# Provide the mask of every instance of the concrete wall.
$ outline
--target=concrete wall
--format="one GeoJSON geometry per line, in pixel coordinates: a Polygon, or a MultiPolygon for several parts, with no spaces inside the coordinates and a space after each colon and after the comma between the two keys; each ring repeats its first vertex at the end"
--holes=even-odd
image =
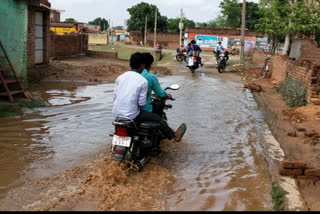
{"type": "Polygon", "coordinates": [[[89,45],[107,45],[108,43],[108,35],[106,34],[88,34],[88,41],[89,45]]]}
{"type": "MultiPolygon", "coordinates": [[[[16,72],[23,83],[27,78],[27,28],[28,12],[28,8],[27,1],[23,0],[1,0],[0,7],[0,39],[5,48],[11,62],[16,72]]],[[[8,66],[4,64],[4,60],[1,60],[0,63],[3,66],[8,66]]],[[[1,52],[0,55],[4,55],[1,52]]]]}

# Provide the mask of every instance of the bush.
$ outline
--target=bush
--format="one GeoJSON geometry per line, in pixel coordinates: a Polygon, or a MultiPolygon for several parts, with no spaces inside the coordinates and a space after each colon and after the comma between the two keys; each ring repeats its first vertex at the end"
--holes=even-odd
{"type": "Polygon", "coordinates": [[[301,81],[297,80],[286,80],[281,83],[278,91],[281,95],[283,99],[287,104],[289,107],[294,108],[295,108],[307,105],[306,96],[306,90],[301,81]]]}
{"type": "Polygon", "coordinates": [[[271,195],[273,204],[273,208],[275,211],[279,211],[285,199],[284,198],[287,193],[287,192],[280,187],[276,186],[273,186],[272,188],[271,195]]]}

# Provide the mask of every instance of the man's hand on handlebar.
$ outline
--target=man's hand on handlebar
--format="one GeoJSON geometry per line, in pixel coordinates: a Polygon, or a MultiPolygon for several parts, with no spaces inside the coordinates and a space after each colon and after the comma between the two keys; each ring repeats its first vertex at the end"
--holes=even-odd
{"type": "Polygon", "coordinates": [[[172,100],[172,95],[171,94],[167,94],[166,99],[168,99],[172,100]]]}

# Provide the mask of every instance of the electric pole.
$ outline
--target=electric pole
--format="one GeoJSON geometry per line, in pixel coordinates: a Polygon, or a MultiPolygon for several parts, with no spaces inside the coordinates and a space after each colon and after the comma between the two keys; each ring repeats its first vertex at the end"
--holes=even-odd
{"type": "Polygon", "coordinates": [[[154,35],[154,49],[156,45],[156,40],[157,26],[157,8],[155,11],[155,20],[154,35]]]}
{"type": "Polygon", "coordinates": [[[145,27],[145,32],[144,41],[144,45],[146,45],[147,41],[147,16],[146,14],[145,27]]]}
{"type": "Polygon", "coordinates": [[[180,37],[179,48],[181,48],[182,35],[183,25],[182,18],[183,20],[183,11],[181,7],[181,14],[179,26],[180,32],[180,37]]]}
{"type": "Polygon", "coordinates": [[[242,9],[242,19],[241,36],[241,43],[240,56],[240,60],[244,65],[244,53],[245,37],[245,30],[246,22],[245,24],[246,18],[246,0],[243,0],[242,9]]]}

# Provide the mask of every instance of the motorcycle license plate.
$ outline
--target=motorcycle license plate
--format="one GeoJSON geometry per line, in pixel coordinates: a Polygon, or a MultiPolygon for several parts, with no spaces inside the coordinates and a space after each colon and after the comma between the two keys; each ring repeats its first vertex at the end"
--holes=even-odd
{"type": "Polygon", "coordinates": [[[131,139],[131,137],[123,137],[115,135],[113,137],[112,145],[122,146],[126,147],[130,147],[131,139]]]}
{"type": "Polygon", "coordinates": [[[189,59],[188,66],[193,66],[194,64],[194,62],[191,56],[189,59]]]}

